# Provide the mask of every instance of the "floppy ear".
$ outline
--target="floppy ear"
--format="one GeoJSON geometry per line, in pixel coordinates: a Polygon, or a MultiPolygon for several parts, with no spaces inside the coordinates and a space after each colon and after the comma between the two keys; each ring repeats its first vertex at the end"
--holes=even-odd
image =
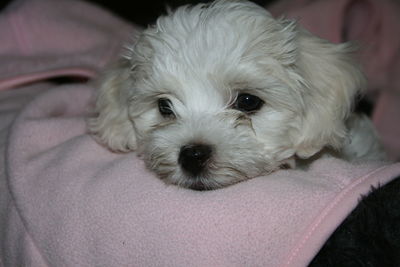
{"type": "Polygon", "coordinates": [[[299,30],[298,34],[298,55],[297,66],[306,84],[307,89],[303,91],[304,103],[304,111],[299,117],[299,133],[295,136],[294,144],[297,155],[302,158],[307,158],[318,152],[325,146],[329,146],[333,148],[340,148],[347,131],[345,125],[345,121],[351,111],[353,100],[358,90],[365,87],[365,79],[359,67],[353,60],[352,54],[355,50],[353,46],[349,44],[334,44],[313,35],[304,30],[299,30]]]}
{"type": "Polygon", "coordinates": [[[94,135],[99,142],[105,144],[110,150],[124,152],[136,149],[136,140],[134,127],[128,116],[128,91],[131,86],[132,81],[131,72],[131,64],[128,59],[121,58],[115,66],[105,72],[103,77],[99,83],[99,89],[95,105],[95,117],[90,118],[88,121],[89,132],[94,135]]]}

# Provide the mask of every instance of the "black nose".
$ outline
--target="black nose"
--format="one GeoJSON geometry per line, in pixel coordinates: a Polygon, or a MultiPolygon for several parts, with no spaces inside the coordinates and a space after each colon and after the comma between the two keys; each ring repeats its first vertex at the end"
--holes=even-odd
{"type": "Polygon", "coordinates": [[[206,163],[210,158],[212,153],[212,149],[210,145],[197,144],[192,145],[187,145],[182,147],[180,151],[178,161],[184,171],[193,176],[199,175],[203,170],[206,165],[206,163]]]}

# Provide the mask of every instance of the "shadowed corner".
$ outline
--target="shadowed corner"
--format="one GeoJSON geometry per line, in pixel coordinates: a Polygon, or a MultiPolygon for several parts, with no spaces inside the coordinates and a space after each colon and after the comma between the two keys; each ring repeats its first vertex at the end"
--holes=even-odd
{"type": "MultiPolygon", "coordinates": [[[[127,2],[122,0],[106,1],[108,0],[87,0],[97,4],[105,8],[110,10],[124,19],[134,23],[145,27],[155,22],[156,19],[161,15],[166,13],[167,7],[174,9],[179,6],[189,4],[208,3],[213,1],[209,0],[168,0],[138,1],[135,2],[136,8],[127,8],[127,2]]],[[[252,0],[252,2],[256,3],[262,6],[269,5],[277,0],[252,0]]]]}

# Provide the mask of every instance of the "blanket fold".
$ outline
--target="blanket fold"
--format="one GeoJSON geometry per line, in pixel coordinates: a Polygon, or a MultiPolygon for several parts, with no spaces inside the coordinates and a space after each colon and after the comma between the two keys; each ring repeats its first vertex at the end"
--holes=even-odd
{"type": "Polygon", "coordinates": [[[137,29],[110,14],[100,8],[83,1],[59,1],[55,4],[44,0],[17,0],[11,2],[0,15],[0,36],[3,36],[0,46],[0,90],[14,88],[20,85],[63,76],[74,76],[88,78],[93,78],[107,63],[111,61],[120,50],[122,45],[134,35],[137,29]]]}
{"type": "Polygon", "coordinates": [[[0,149],[0,266],[252,266],[306,266],[331,234],[356,205],[361,194],[368,194],[371,185],[385,184],[400,174],[400,164],[377,162],[355,165],[333,158],[317,160],[306,170],[284,170],[218,190],[201,192],[166,185],[147,169],[135,153],[120,154],[111,152],[97,143],[86,133],[85,120],[89,112],[93,93],[96,89],[89,83],[72,83],[65,85],[52,82],[52,78],[68,76],[92,78],[117,56],[122,43],[129,39],[135,30],[129,25],[106,12],[85,2],[70,0],[17,0],[0,15],[0,35],[10,36],[0,43],[0,89],[7,89],[0,96],[0,149]]]}

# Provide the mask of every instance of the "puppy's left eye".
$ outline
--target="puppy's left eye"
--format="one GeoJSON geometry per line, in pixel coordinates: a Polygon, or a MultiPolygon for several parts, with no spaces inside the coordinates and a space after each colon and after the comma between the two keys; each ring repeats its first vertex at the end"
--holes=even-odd
{"type": "Polygon", "coordinates": [[[233,106],[234,108],[244,112],[249,113],[254,112],[258,110],[263,106],[264,102],[263,100],[262,100],[258,97],[250,94],[244,93],[240,94],[239,94],[233,106]]]}
{"type": "Polygon", "coordinates": [[[164,117],[169,117],[174,116],[174,114],[171,108],[172,103],[171,102],[169,99],[164,98],[160,98],[158,101],[158,107],[160,114],[164,117]]]}

